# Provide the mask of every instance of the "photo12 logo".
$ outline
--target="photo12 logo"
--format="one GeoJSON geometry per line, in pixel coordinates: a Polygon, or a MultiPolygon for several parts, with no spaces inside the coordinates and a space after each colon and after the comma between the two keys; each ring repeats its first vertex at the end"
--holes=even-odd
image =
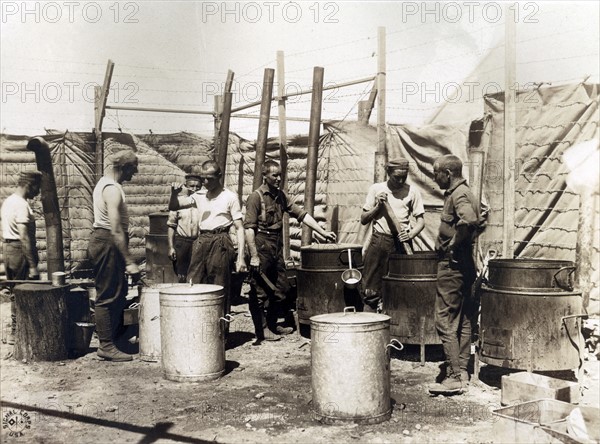
{"type": "Polygon", "coordinates": [[[12,410],[12,409],[3,413],[2,418],[2,429],[8,431],[8,436],[13,437],[19,437],[23,436],[25,431],[31,428],[31,417],[29,413],[21,410],[12,410]]]}
{"type": "Polygon", "coordinates": [[[339,11],[339,5],[335,2],[296,2],[292,1],[284,2],[269,1],[265,2],[205,2],[201,3],[202,7],[201,12],[202,22],[214,21],[239,23],[243,22],[250,23],[272,23],[281,20],[287,23],[297,23],[304,19],[317,23],[338,23],[336,16],[339,11]]]}
{"type": "Polygon", "coordinates": [[[26,2],[2,1],[1,6],[2,23],[19,21],[23,23],[74,23],[79,20],[88,23],[98,23],[103,19],[118,23],[139,23],[137,16],[140,8],[138,2],[79,2],[75,1],[55,2],[26,2]]]}

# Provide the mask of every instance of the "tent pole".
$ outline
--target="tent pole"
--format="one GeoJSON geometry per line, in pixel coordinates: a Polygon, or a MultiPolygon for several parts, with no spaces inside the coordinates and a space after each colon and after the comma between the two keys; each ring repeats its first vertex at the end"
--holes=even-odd
{"type": "Polygon", "coordinates": [[[386,27],[378,27],[378,58],[377,87],[377,102],[378,106],[377,113],[377,136],[378,140],[377,151],[375,155],[375,165],[374,182],[385,182],[385,164],[387,160],[386,143],[386,130],[385,126],[386,118],[385,114],[386,100],[386,27]]]}
{"type": "Polygon", "coordinates": [[[110,88],[111,81],[114,68],[114,63],[109,58],[107,65],[104,81],[102,87],[95,85],[94,108],[95,123],[94,130],[95,140],[96,144],[95,149],[95,170],[96,182],[104,175],[103,166],[104,148],[102,134],[102,128],[103,120],[105,116],[106,104],[110,88]]]}
{"type": "MultiPolygon", "coordinates": [[[[277,51],[277,93],[279,97],[278,102],[279,142],[280,146],[281,188],[286,195],[288,191],[288,165],[287,142],[286,111],[286,98],[284,97],[285,91],[285,79],[284,56],[284,51],[277,51]]],[[[283,254],[285,259],[290,257],[289,219],[289,214],[284,213],[283,218],[282,234],[283,248],[283,254]]]]}
{"type": "Polygon", "coordinates": [[[262,169],[265,159],[268,134],[270,114],[271,102],[274,79],[274,69],[266,68],[264,71],[262,97],[260,112],[260,116],[257,140],[256,144],[255,165],[253,183],[252,189],[255,190],[262,184],[262,169]]]}
{"type": "MultiPolygon", "coordinates": [[[[313,74],[313,92],[311,102],[311,109],[309,131],[308,146],[306,180],[304,203],[304,209],[312,216],[314,216],[315,197],[316,187],[318,154],[322,106],[324,71],[324,67],[314,67],[313,74]]],[[[312,240],[312,229],[303,224],[302,229],[301,246],[310,245],[312,240]]]]}

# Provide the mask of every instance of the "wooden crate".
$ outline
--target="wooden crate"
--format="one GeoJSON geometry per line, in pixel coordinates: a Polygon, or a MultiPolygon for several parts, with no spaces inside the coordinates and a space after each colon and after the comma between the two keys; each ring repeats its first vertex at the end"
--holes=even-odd
{"type": "Polygon", "coordinates": [[[580,399],[580,387],[578,383],[563,380],[533,373],[527,372],[520,372],[502,376],[501,383],[502,387],[501,400],[501,405],[510,405],[538,399],[555,399],[561,401],[577,404],[580,399]]]}

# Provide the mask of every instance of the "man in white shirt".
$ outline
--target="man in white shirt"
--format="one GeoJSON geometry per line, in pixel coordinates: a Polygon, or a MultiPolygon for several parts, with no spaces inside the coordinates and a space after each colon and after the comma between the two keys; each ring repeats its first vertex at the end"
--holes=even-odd
{"type": "Polygon", "coordinates": [[[243,216],[237,194],[224,188],[221,182],[221,171],[219,165],[214,161],[210,160],[203,163],[201,167],[202,183],[207,193],[195,193],[189,196],[178,196],[183,187],[180,183],[173,183],[171,187],[171,195],[169,203],[169,211],[175,211],[196,205],[199,213],[199,230],[198,237],[194,244],[187,279],[195,283],[223,285],[225,294],[224,307],[224,313],[229,314],[230,304],[231,275],[234,270],[239,273],[247,271],[244,255],[245,237],[242,221],[243,216]],[[229,235],[229,231],[232,225],[236,228],[238,245],[237,255],[232,241],[229,235]]]}
{"type": "MultiPolygon", "coordinates": [[[[8,280],[39,280],[38,264],[39,260],[36,244],[36,226],[33,212],[27,199],[32,199],[40,193],[42,173],[37,171],[20,172],[16,191],[5,199],[0,210],[0,216],[2,221],[3,249],[3,257],[8,280]]],[[[11,294],[11,332],[7,339],[7,344],[14,344],[14,338],[16,326],[14,295],[11,294]]]]}

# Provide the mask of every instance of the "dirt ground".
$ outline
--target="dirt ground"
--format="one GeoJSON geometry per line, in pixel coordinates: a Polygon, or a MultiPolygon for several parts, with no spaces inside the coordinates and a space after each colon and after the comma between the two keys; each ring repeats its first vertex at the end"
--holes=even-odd
{"type": "MultiPolygon", "coordinates": [[[[256,442],[277,443],[352,442],[387,443],[456,442],[485,443],[494,442],[494,424],[498,418],[491,411],[500,407],[500,377],[509,371],[482,364],[479,381],[470,385],[467,393],[453,397],[429,396],[427,386],[440,373],[441,351],[439,346],[428,346],[425,366],[419,364],[419,346],[409,346],[391,356],[391,393],[393,408],[391,420],[375,425],[324,425],[311,418],[311,377],[310,342],[296,333],[276,342],[252,346],[252,326],[245,303],[233,307],[234,315],[230,343],[226,352],[226,374],[218,380],[204,383],[179,383],[163,379],[160,363],[145,362],[134,356],[133,362],[113,363],[97,360],[96,355],[97,339],[93,339],[89,353],[82,357],[61,362],[20,362],[10,357],[11,346],[1,344],[2,442],[88,443],[93,442],[219,442],[223,443],[256,442]]],[[[598,361],[585,361],[580,382],[583,388],[581,405],[599,406],[598,361]]],[[[4,332],[9,312],[9,304],[5,302],[0,305],[4,332]]],[[[575,372],[563,372],[561,377],[575,379],[575,372]]]]}

